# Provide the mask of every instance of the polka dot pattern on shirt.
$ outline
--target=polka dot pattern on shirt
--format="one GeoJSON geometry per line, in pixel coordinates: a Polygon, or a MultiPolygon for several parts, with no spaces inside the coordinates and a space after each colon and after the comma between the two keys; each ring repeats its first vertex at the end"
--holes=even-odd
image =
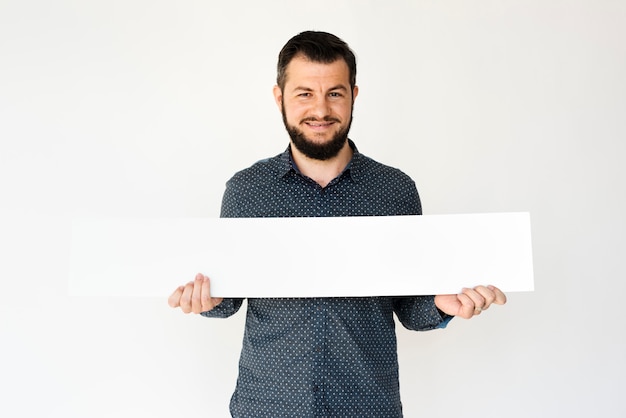
{"type": "MultiPolygon", "coordinates": [[[[230,406],[233,417],[357,417],[396,418],[402,416],[399,388],[394,313],[405,327],[416,330],[430,330],[445,324],[448,318],[443,318],[434,305],[433,296],[415,297],[248,299],[246,323],[237,384],[230,406]]],[[[421,214],[420,200],[414,183],[406,174],[361,155],[350,140],[355,153],[350,163],[340,175],[323,188],[300,173],[291,161],[289,149],[274,158],[263,160],[236,174],[227,184],[222,205],[222,217],[368,216],[407,215],[421,214]]],[[[243,299],[225,299],[217,308],[202,314],[208,317],[227,317],[237,312],[243,299]]],[[[350,244],[350,236],[335,237],[329,230],[329,245],[324,251],[342,251],[342,247],[350,244]]],[[[324,263],[324,253],[306,254],[311,263],[324,263]]],[[[284,236],[284,245],[297,245],[300,236],[284,236]]],[[[259,272],[260,279],[272,272],[259,272]]],[[[293,280],[298,280],[298,272],[293,270],[293,280]]]]}

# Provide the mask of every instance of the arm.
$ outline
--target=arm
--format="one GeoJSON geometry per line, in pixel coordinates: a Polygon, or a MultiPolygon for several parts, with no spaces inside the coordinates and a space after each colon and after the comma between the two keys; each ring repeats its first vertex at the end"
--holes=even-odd
{"type": "Polygon", "coordinates": [[[435,304],[434,300],[435,296],[411,296],[407,297],[397,297],[393,298],[393,309],[398,319],[403,325],[407,329],[418,331],[423,331],[446,327],[448,323],[453,317],[439,310],[435,304]]]}
{"type": "Polygon", "coordinates": [[[506,303],[506,295],[494,286],[478,286],[474,288],[465,288],[460,294],[394,298],[393,302],[394,310],[399,320],[409,330],[429,330],[437,328],[445,328],[450,320],[456,315],[466,319],[479,315],[494,303],[501,305],[506,303]]]}

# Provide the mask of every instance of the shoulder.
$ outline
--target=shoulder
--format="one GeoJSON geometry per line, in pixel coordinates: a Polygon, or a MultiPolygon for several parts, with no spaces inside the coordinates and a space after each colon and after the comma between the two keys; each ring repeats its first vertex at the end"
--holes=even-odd
{"type": "Polygon", "coordinates": [[[415,183],[411,177],[399,169],[382,163],[360,154],[356,160],[353,175],[357,188],[361,194],[365,196],[377,215],[414,215],[421,214],[421,203],[418,191],[415,183]]]}
{"type": "Polygon", "coordinates": [[[284,161],[284,154],[258,161],[251,166],[235,173],[227,182],[222,201],[221,217],[257,217],[272,213],[277,204],[276,195],[285,188],[283,180],[290,167],[288,159],[284,161]]]}
{"type": "Polygon", "coordinates": [[[412,178],[401,170],[397,168],[381,163],[369,157],[359,153],[356,169],[359,175],[368,180],[375,180],[377,179],[386,183],[396,183],[404,185],[415,185],[415,184],[412,178]]]}
{"type": "Polygon", "coordinates": [[[252,165],[235,173],[227,182],[227,187],[235,187],[246,184],[263,183],[273,177],[277,178],[283,175],[286,171],[288,166],[283,161],[283,154],[276,155],[278,156],[263,159],[258,161],[252,165]]]}

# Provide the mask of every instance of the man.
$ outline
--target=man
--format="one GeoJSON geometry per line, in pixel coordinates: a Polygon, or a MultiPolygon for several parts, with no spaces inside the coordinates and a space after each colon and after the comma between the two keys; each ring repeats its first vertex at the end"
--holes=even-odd
{"type": "MultiPolygon", "coordinates": [[[[453,315],[468,318],[479,314],[493,303],[502,304],[506,302],[504,294],[494,286],[479,286],[455,295],[400,297],[270,299],[249,299],[245,331],[237,385],[229,406],[233,417],[402,417],[399,391],[396,343],[393,314],[410,330],[427,330],[445,327],[453,315]]],[[[399,170],[382,165],[359,153],[354,143],[348,139],[353,105],[358,93],[355,56],[348,45],[334,35],[321,32],[304,32],[292,38],[279,53],[277,83],[274,89],[274,96],[291,140],[286,151],[273,158],[263,160],[236,174],[228,181],[222,204],[222,217],[358,216],[421,215],[421,205],[414,182],[399,170]]],[[[209,279],[199,273],[194,280],[176,289],[169,299],[170,306],[209,317],[227,317],[237,312],[244,300],[211,298],[209,279]]],[[[328,247],[308,255],[311,263],[323,263],[326,251],[341,251],[342,245],[350,245],[350,237],[334,236],[330,230],[328,247]]],[[[284,236],[284,245],[296,245],[307,237],[284,236]]],[[[293,270],[293,279],[298,281],[298,272],[293,270]]]]}

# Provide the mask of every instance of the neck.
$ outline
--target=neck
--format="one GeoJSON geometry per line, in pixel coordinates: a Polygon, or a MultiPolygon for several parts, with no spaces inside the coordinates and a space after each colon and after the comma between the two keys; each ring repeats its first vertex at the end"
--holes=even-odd
{"type": "Polygon", "coordinates": [[[352,157],[353,151],[347,140],[345,144],[336,156],[327,160],[318,160],[310,158],[303,154],[292,144],[291,149],[292,157],[295,163],[302,174],[312,179],[322,187],[325,187],[345,169],[352,157]]]}

